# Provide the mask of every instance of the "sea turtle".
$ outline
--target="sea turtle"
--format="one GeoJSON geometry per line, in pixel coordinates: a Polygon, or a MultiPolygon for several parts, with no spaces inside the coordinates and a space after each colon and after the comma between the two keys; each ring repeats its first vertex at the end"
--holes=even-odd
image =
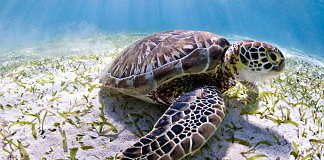
{"type": "Polygon", "coordinates": [[[100,80],[103,89],[134,97],[152,103],[156,103],[168,106],[168,108],[165,112],[159,119],[151,131],[122,153],[122,159],[126,160],[143,159],[153,160],[157,159],[164,160],[174,160],[181,159],[188,155],[193,153],[201,148],[212,135],[224,117],[226,108],[222,95],[222,93],[234,85],[238,81],[243,81],[249,83],[259,80],[267,79],[279,74],[284,69],[284,56],[278,48],[263,42],[258,42],[250,40],[243,40],[231,45],[227,40],[213,33],[201,31],[175,30],[156,33],[136,42],[124,50],[119,57],[116,58],[111,65],[104,70],[100,80]]]}

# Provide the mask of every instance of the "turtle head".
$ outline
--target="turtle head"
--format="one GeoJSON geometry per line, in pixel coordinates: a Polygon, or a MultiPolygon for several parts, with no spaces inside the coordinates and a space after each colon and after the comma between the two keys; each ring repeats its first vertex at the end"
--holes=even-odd
{"type": "Polygon", "coordinates": [[[273,46],[263,42],[259,42],[248,40],[244,40],[232,45],[227,51],[232,53],[228,54],[225,54],[225,61],[229,54],[231,57],[227,59],[236,59],[237,61],[236,65],[238,77],[239,80],[252,82],[271,78],[277,75],[283,71],[285,64],[283,55],[279,49],[273,46]]]}

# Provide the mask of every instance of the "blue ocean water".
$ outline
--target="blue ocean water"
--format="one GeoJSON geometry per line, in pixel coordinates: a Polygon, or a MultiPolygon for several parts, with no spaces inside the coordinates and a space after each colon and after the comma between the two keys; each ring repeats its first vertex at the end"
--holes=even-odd
{"type": "Polygon", "coordinates": [[[81,0],[1,0],[0,7],[0,49],[14,48],[18,46],[27,46],[34,43],[56,39],[60,39],[66,35],[81,36],[87,36],[102,33],[106,34],[124,32],[148,33],[174,29],[180,29],[203,30],[213,32],[217,34],[230,37],[235,35],[274,43],[286,48],[293,48],[301,51],[305,54],[324,57],[324,0],[273,0],[269,1],[263,0],[81,0]]]}

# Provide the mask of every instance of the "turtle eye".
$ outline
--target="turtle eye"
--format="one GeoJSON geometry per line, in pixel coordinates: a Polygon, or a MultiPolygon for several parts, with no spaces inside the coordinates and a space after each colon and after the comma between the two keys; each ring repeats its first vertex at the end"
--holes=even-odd
{"type": "Polygon", "coordinates": [[[275,62],[277,60],[277,56],[272,52],[270,52],[269,55],[271,59],[275,62]]]}

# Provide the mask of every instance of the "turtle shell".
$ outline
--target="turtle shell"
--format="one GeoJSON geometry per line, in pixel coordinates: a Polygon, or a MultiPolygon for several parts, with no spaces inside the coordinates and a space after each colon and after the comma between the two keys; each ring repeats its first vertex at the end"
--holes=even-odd
{"type": "Polygon", "coordinates": [[[124,93],[130,95],[144,95],[153,90],[165,82],[179,76],[207,71],[213,69],[217,65],[221,63],[222,56],[230,44],[227,40],[219,36],[209,32],[180,30],[171,30],[173,31],[168,31],[156,33],[136,42],[127,48],[114,60],[112,64],[105,69],[101,81],[105,87],[115,88],[124,93]]]}

